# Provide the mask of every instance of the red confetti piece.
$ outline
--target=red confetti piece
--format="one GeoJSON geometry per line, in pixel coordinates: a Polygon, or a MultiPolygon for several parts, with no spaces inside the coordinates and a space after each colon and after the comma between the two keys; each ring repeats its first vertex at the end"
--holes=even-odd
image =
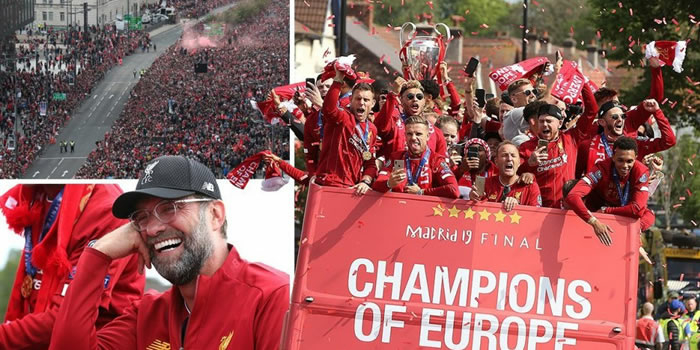
{"type": "Polygon", "coordinates": [[[481,24],[480,27],[483,28],[489,28],[489,26],[488,25],[484,23],[485,24],[481,24]]]}
{"type": "Polygon", "coordinates": [[[574,34],[574,29],[572,25],[570,28],[570,33],[573,34],[574,34]]]}
{"type": "Polygon", "coordinates": [[[679,25],[678,21],[674,18],[671,20],[675,25],[679,25]]]}
{"type": "Polygon", "coordinates": [[[616,46],[613,45],[611,48],[612,51],[615,51],[616,50],[616,46]]]}
{"type": "Polygon", "coordinates": [[[471,32],[471,35],[478,35],[479,34],[478,30],[477,32],[471,32]]]}
{"type": "Polygon", "coordinates": [[[687,192],[689,198],[690,197],[692,196],[692,192],[688,189],[686,189],[686,194],[687,192]]]}
{"type": "Polygon", "coordinates": [[[601,38],[601,34],[600,31],[598,31],[597,30],[596,35],[599,40],[601,38]]]}
{"type": "Polygon", "coordinates": [[[308,7],[310,7],[310,4],[305,0],[304,0],[304,4],[308,7]]]}
{"type": "Polygon", "coordinates": [[[617,13],[616,12],[616,9],[612,9],[611,12],[613,14],[617,13]]]}
{"type": "Polygon", "coordinates": [[[633,10],[631,7],[629,10],[630,16],[633,16],[633,10]]]}
{"type": "Polygon", "coordinates": [[[662,102],[661,104],[663,105],[667,103],[668,102],[668,98],[665,98],[662,102]]]}
{"type": "Polygon", "coordinates": [[[431,1],[427,1],[426,3],[430,8],[432,10],[434,9],[433,4],[433,2],[431,1]]]}
{"type": "Polygon", "coordinates": [[[356,20],[352,22],[354,23],[352,24],[360,25],[358,24],[362,24],[362,22],[358,20],[356,20]]]}
{"type": "Polygon", "coordinates": [[[676,204],[671,207],[675,209],[680,207],[683,205],[679,203],[680,204],[676,204]]]}
{"type": "Polygon", "coordinates": [[[658,25],[659,24],[663,23],[663,21],[658,19],[654,19],[654,23],[655,21],[658,25]]]}
{"type": "Polygon", "coordinates": [[[335,25],[334,23],[329,23],[328,26],[332,28],[336,26],[335,25]]]}
{"type": "Polygon", "coordinates": [[[620,27],[622,28],[619,28],[619,32],[620,32],[624,31],[624,27],[620,27]]]}
{"type": "Polygon", "coordinates": [[[681,273],[680,278],[680,279],[678,280],[683,281],[684,277],[684,273],[681,273]]]}
{"type": "Polygon", "coordinates": [[[330,15],[327,19],[327,20],[331,20],[335,18],[335,15],[330,15]]]}
{"type": "Polygon", "coordinates": [[[629,47],[631,47],[635,45],[637,43],[635,41],[631,41],[628,46],[629,47]]]}
{"type": "Polygon", "coordinates": [[[303,27],[304,31],[309,32],[309,30],[306,26],[302,24],[302,29],[303,27]]]}
{"type": "Polygon", "coordinates": [[[623,6],[622,2],[618,2],[619,8],[623,8],[623,6]]]}
{"type": "Polygon", "coordinates": [[[674,102],[670,105],[670,108],[672,109],[676,106],[677,102],[678,101],[674,102]]]}

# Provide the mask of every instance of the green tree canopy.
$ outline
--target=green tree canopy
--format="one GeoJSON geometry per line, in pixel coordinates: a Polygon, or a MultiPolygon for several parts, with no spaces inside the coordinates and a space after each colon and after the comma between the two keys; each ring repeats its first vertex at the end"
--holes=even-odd
{"type": "MultiPolygon", "coordinates": [[[[700,85],[694,85],[700,78],[700,54],[698,22],[700,18],[695,19],[693,14],[697,14],[697,0],[680,0],[669,3],[655,1],[639,0],[612,1],[608,0],[589,0],[593,10],[593,23],[601,35],[602,44],[610,58],[622,61],[622,67],[629,69],[641,67],[643,60],[642,48],[646,43],[656,40],[669,40],[673,41],[688,40],[685,61],[683,65],[684,71],[680,74],[675,72],[669,67],[664,68],[665,95],[669,100],[662,108],[671,121],[680,125],[699,125],[698,110],[700,103],[698,96],[700,85]]],[[[644,68],[639,85],[627,87],[621,91],[623,100],[636,104],[647,96],[651,79],[649,70],[644,68]]]]}

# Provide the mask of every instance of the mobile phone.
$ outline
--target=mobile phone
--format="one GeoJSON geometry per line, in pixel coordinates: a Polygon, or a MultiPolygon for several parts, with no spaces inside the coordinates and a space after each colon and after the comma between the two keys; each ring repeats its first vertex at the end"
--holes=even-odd
{"type": "Polygon", "coordinates": [[[477,176],[475,182],[474,181],[474,186],[478,194],[482,195],[484,194],[485,186],[485,182],[486,178],[483,176],[477,176]]]}
{"type": "Polygon", "coordinates": [[[475,94],[478,106],[481,108],[483,108],[484,107],[486,102],[485,95],[485,90],[483,89],[476,89],[475,92],[475,94]]]}
{"type": "Polygon", "coordinates": [[[405,161],[401,159],[397,160],[394,160],[393,170],[402,169],[406,168],[405,167],[405,161]]]}
{"type": "Polygon", "coordinates": [[[547,145],[548,147],[549,141],[541,139],[539,139],[538,142],[538,147],[536,148],[540,148],[545,147],[546,150],[547,145]]]}
{"type": "Polygon", "coordinates": [[[476,146],[470,146],[468,147],[467,158],[478,158],[478,147],[476,146]]]}
{"type": "Polygon", "coordinates": [[[560,51],[558,50],[556,50],[555,58],[556,57],[555,63],[561,59],[562,55],[560,51]]]}
{"type": "Polygon", "coordinates": [[[479,63],[479,60],[473,57],[472,56],[464,69],[464,71],[469,77],[473,77],[476,69],[479,63]]]}
{"type": "Polygon", "coordinates": [[[487,101],[495,97],[495,95],[490,93],[486,93],[485,96],[485,100],[487,101]]]}
{"type": "Polygon", "coordinates": [[[313,85],[311,86],[315,85],[315,78],[306,78],[306,84],[309,85],[313,85]]]}

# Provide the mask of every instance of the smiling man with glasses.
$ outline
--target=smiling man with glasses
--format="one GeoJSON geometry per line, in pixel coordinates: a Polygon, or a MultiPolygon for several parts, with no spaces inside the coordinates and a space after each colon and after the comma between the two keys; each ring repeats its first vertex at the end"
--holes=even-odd
{"type": "Polygon", "coordinates": [[[537,95],[535,90],[531,83],[528,79],[518,79],[509,85],[508,89],[508,93],[512,101],[514,108],[523,107],[529,103],[533,102],[537,99],[537,95]]]}
{"type": "Polygon", "coordinates": [[[235,248],[226,241],[226,218],[224,205],[214,174],[200,162],[179,156],[162,156],[148,164],[135,190],[121,195],[112,205],[112,213],[119,218],[130,218],[129,222],[96,241],[90,242],[78,264],[77,270],[90,273],[78,273],[59,312],[53,334],[51,349],[87,349],[107,347],[115,349],[144,349],[148,348],[191,349],[217,348],[222,349],[275,349],[279,347],[283,317],[289,305],[289,276],[265,265],[250,263],[240,258],[235,248]],[[152,266],[175,286],[162,294],[146,294],[142,300],[126,310],[125,314],[96,333],[93,325],[106,268],[112,260],[136,253],[144,266],[152,266]]]}

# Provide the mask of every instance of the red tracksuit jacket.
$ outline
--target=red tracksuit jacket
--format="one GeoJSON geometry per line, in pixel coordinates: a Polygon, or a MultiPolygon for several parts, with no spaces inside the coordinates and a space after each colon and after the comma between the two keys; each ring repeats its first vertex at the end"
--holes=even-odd
{"type": "MultiPolygon", "coordinates": [[[[418,178],[417,183],[420,188],[424,190],[424,195],[429,195],[450,198],[459,198],[459,191],[457,182],[444,157],[431,152],[429,159],[423,167],[418,178]]],[[[402,151],[393,153],[389,160],[387,160],[385,167],[381,170],[373,186],[373,189],[380,192],[389,192],[388,181],[393,169],[394,160],[405,160],[407,151],[402,151]]],[[[421,161],[423,155],[420,157],[410,157],[411,167],[411,171],[415,173],[421,161]]],[[[403,192],[409,180],[405,180],[396,187],[391,190],[395,192],[403,192]]],[[[408,174],[408,167],[406,167],[407,175],[412,176],[408,174]]]]}
{"type": "MultiPolygon", "coordinates": [[[[662,136],[652,139],[644,139],[636,138],[639,152],[636,158],[642,160],[646,155],[663,151],[673,147],[676,143],[676,137],[668,120],[660,109],[654,113],[655,118],[662,136]]],[[[588,144],[583,144],[587,157],[584,156],[587,162],[586,173],[590,172],[594,168],[595,164],[609,158],[604,145],[601,140],[601,134],[597,134],[588,144]]],[[[608,142],[611,151],[614,142],[609,141],[608,142]]]]}
{"type": "MultiPolygon", "coordinates": [[[[341,187],[351,187],[360,181],[363,175],[368,175],[375,179],[377,170],[374,156],[368,160],[363,160],[361,148],[361,137],[356,129],[356,119],[351,113],[338,107],[338,100],[341,86],[340,82],[334,82],[325,97],[322,109],[324,122],[324,139],[316,174],[318,184],[341,187]]],[[[364,131],[365,123],[369,123],[368,143],[370,152],[374,152],[377,135],[377,128],[368,120],[360,124],[360,128],[364,131]]]]}
{"type": "Polygon", "coordinates": [[[178,288],[172,288],[161,294],[146,293],[142,300],[126,310],[125,314],[96,332],[93,322],[96,312],[95,306],[102,286],[102,279],[111,260],[107,255],[88,247],[78,263],[78,271],[89,271],[90,273],[78,273],[56,320],[51,347],[56,350],[71,349],[77,350],[92,349],[229,349],[279,349],[283,318],[289,306],[289,276],[266,265],[250,263],[240,258],[235,248],[229,245],[230,251],[225,263],[211,276],[198,275],[195,303],[187,324],[184,345],[181,341],[183,323],[188,314],[178,288]]]}
{"type": "Polygon", "coordinates": [[[639,219],[643,230],[654,224],[654,214],[647,208],[649,169],[640,162],[636,161],[628,177],[620,179],[620,185],[622,189],[629,181],[629,195],[628,203],[622,207],[616,184],[613,182],[612,170],[614,166],[612,159],[607,159],[595,165],[593,170],[580,180],[570,192],[566,198],[566,202],[573,211],[586,222],[591,218],[591,211],[597,211],[602,206],[606,206],[604,213],[624,216],[639,219]],[[583,197],[593,194],[594,198],[587,198],[584,204],[583,197]],[[586,202],[592,207],[587,209],[586,202]]]}

